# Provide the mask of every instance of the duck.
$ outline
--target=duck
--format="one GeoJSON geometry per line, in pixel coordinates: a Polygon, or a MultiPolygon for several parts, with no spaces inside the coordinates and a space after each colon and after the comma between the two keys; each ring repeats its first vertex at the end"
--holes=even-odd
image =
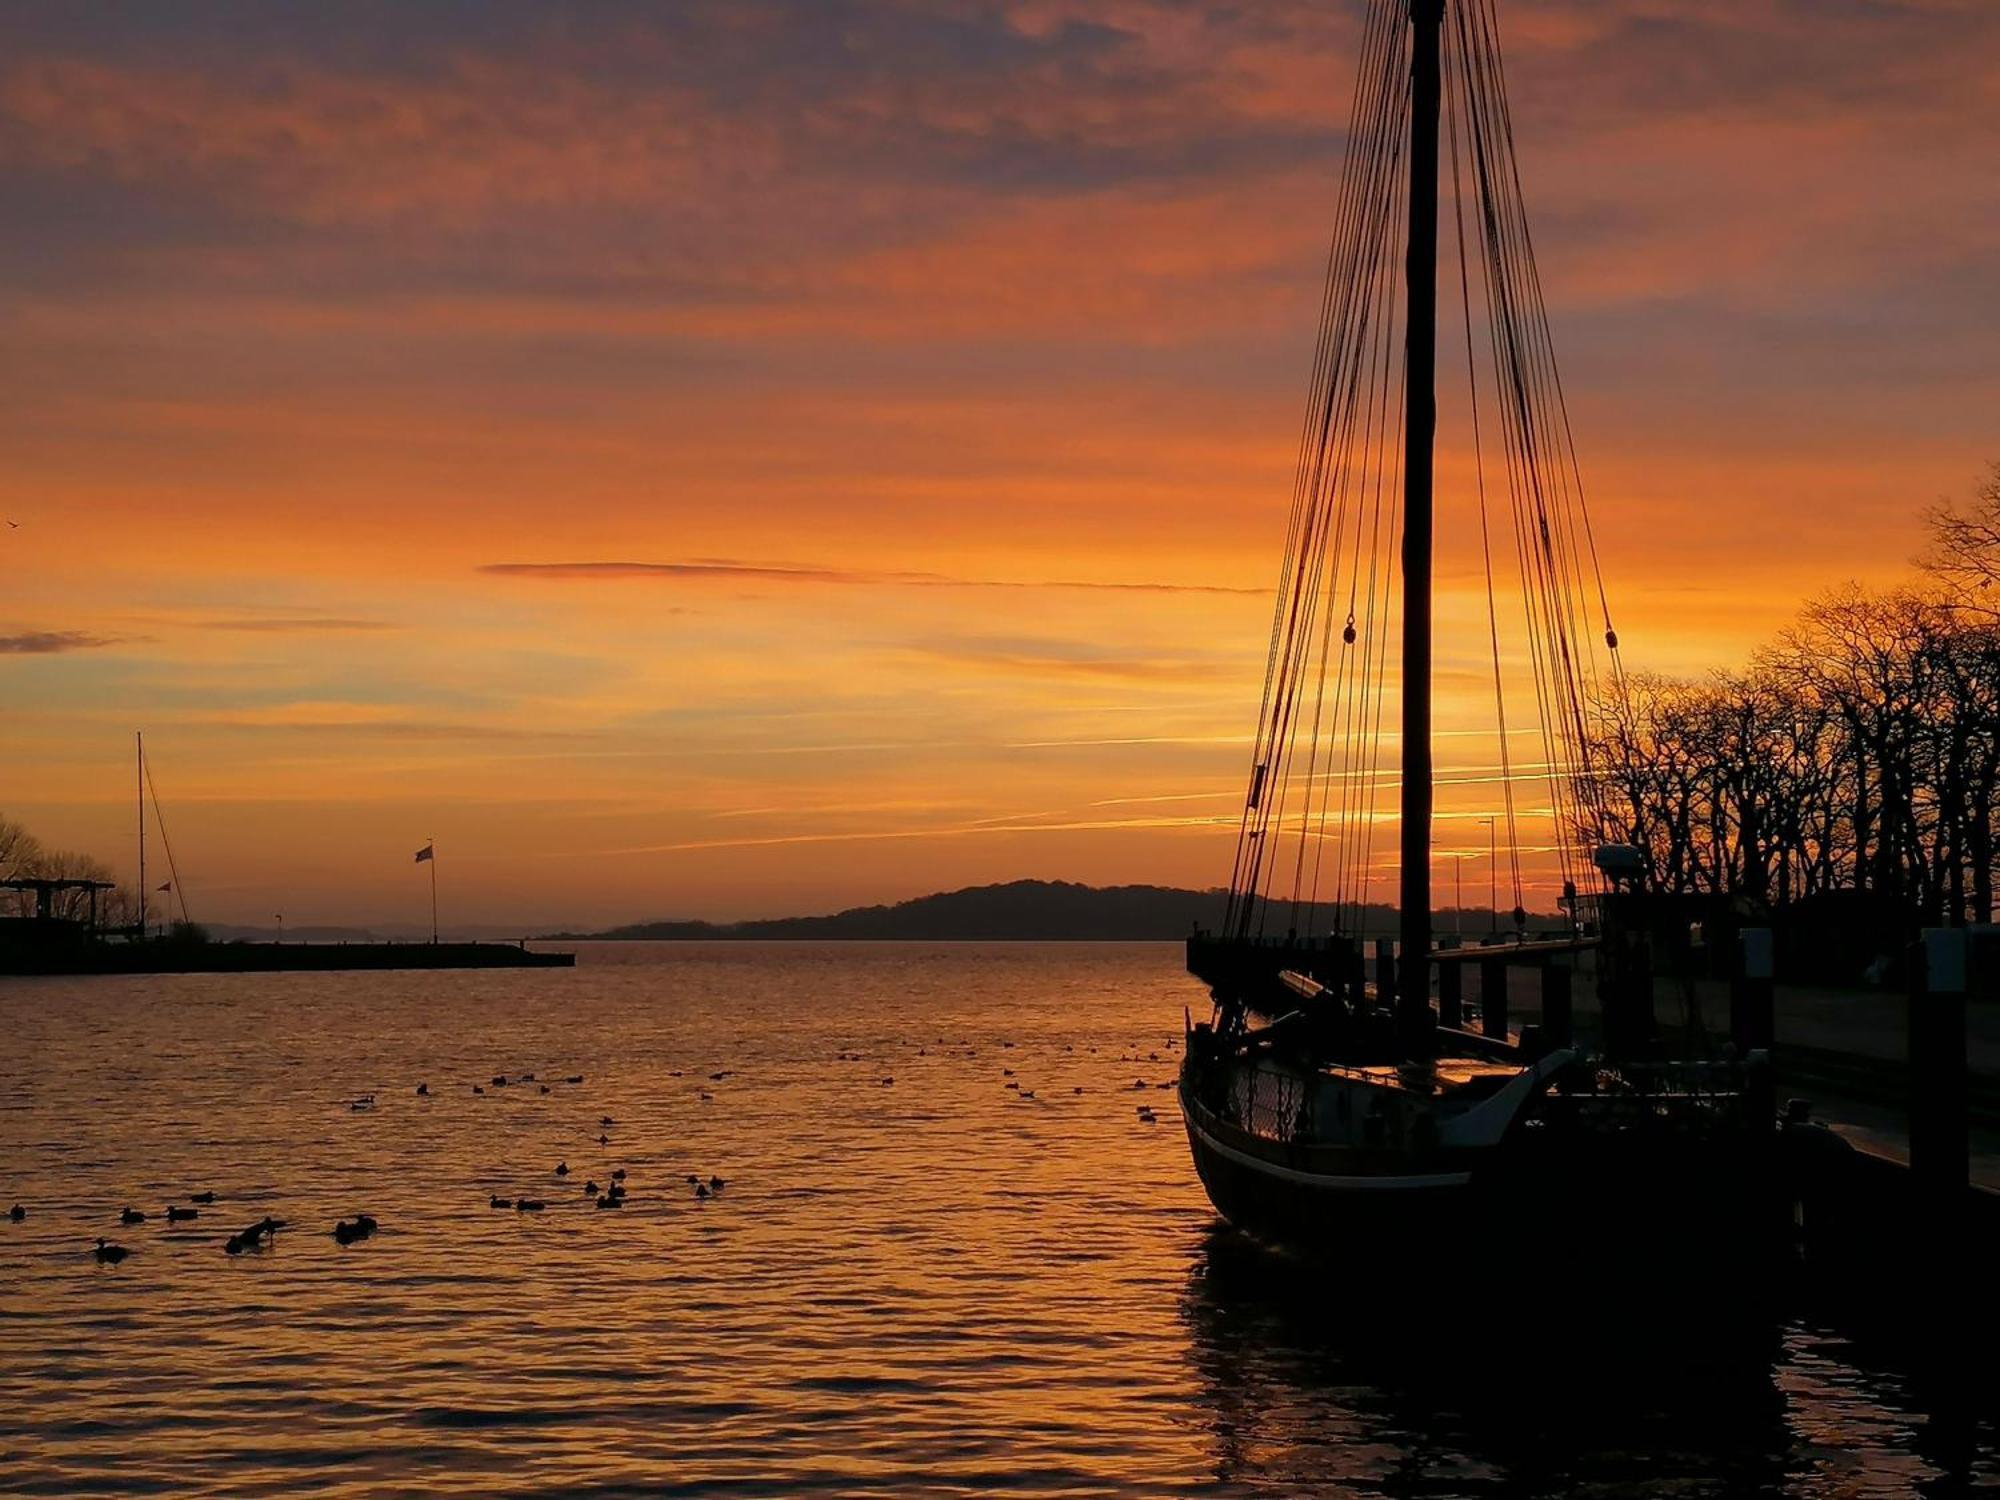
{"type": "Polygon", "coordinates": [[[528,1072],[524,1072],[518,1075],[518,1081],[531,1082],[536,1081],[536,1074],[532,1071],[528,1072]]]}
{"type": "Polygon", "coordinates": [[[1031,1100],[1036,1097],[1033,1090],[1025,1089],[1019,1090],[1019,1098],[1026,1100],[1031,1100]]]}
{"type": "Polygon", "coordinates": [[[627,1196],[627,1192],[622,1183],[612,1183],[606,1195],[621,1201],[627,1196]]]}
{"type": "Polygon", "coordinates": [[[564,1080],[568,1083],[573,1085],[584,1083],[584,1075],[580,1074],[575,1075],[570,1075],[564,1080]]]}
{"type": "Polygon", "coordinates": [[[101,1264],[118,1264],[131,1253],[128,1248],[118,1244],[108,1242],[102,1237],[98,1237],[93,1257],[101,1264]]]}
{"type": "Polygon", "coordinates": [[[145,1222],[147,1215],[127,1205],[119,1216],[120,1223],[128,1226],[135,1225],[145,1222]]]}
{"type": "Polygon", "coordinates": [[[539,1212],[545,1209],[546,1205],[544,1201],[537,1199],[522,1198],[516,1200],[514,1206],[518,1212],[539,1212]]]}
{"type": "Polygon", "coordinates": [[[609,1195],[601,1195],[595,1199],[595,1207],[600,1210],[609,1209],[616,1209],[622,1207],[622,1199],[609,1195]]]}
{"type": "Polygon", "coordinates": [[[506,1086],[509,1080],[506,1075],[494,1075],[490,1081],[495,1086],[506,1086]]]}
{"type": "Polygon", "coordinates": [[[259,1248],[266,1239],[274,1238],[276,1230],[286,1226],[284,1221],[267,1216],[257,1222],[245,1228],[225,1241],[225,1249],[228,1254],[236,1255],[247,1249],[259,1248]]]}
{"type": "Polygon", "coordinates": [[[567,1176],[570,1170],[565,1161],[559,1161],[554,1170],[554,1175],[560,1177],[567,1176]]]}
{"type": "Polygon", "coordinates": [[[496,1209],[510,1208],[514,1206],[513,1200],[495,1195],[491,1195],[489,1199],[489,1207],[496,1209]]]}
{"type": "Polygon", "coordinates": [[[359,1214],[353,1222],[338,1221],[332,1232],[332,1237],[343,1246],[351,1244],[372,1236],[379,1226],[376,1220],[365,1214],[359,1214]]]}
{"type": "Polygon", "coordinates": [[[708,1185],[712,1192],[719,1193],[726,1185],[725,1180],[719,1176],[712,1175],[709,1179],[708,1185]]]}
{"type": "Polygon", "coordinates": [[[606,1115],[600,1117],[599,1125],[606,1128],[613,1126],[617,1123],[613,1117],[606,1115]]]}
{"type": "Polygon", "coordinates": [[[611,1177],[614,1182],[621,1182],[627,1177],[627,1171],[623,1167],[612,1170],[611,1177]]]}
{"type": "Polygon", "coordinates": [[[421,1082],[416,1086],[415,1093],[419,1096],[428,1096],[429,1092],[428,1086],[426,1082],[421,1082]]]}
{"type": "Polygon", "coordinates": [[[1014,1070],[1010,1069],[1003,1069],[1003,1077],[1011,1078],[1015,1076],[1014,1070]]]}
{"type": "Polygon", "coordinates": [[[596,1142],[601,1145],[609,1145],[609,1139],[607,1135],[601,1133],[596,1142]]]}
{"type": "Polygon", "coordinates": [[[189,1195],[190,1201],[197,1204],[206,1205],[212,1205],[216,1200],[216,1194],[210,1189],[189,1195]]]}
{"type": "Polygon", "coordinates": [[[23,1221],[27,1215],[27,1211],[23,1205],[16,1203],[8,1210],[8,1216],[10,1220],[17,1223],[23,1221]]]}
{"type": "Polygon", "coordinates": [[[602,1190],[597,1182],[593,1179],[586,1182],[584,1189],[585,1195],[593,1197],[599,1195],[602,1190]]]}
{"type": "Polygon", "coordinates": [[[892,1086],[896,1080],[891,1076],[881,1078],[881,1086],[892,1086]]]}
{"type": "Polygon", "coordinates": [[[704,1102],[712,1102],[714,1096],[706,1090],[701,1090],[698,1095],[700,1100],[704,1102]]]}
{"type": "Polygon", "coordinates": [[[694,1195],[697,1199],[705,1200],[712,1196],[710,1189],[703,1183],[698,1182],[695,1187],[694,1195]]]}
{"type": "Polygon", "coordinates": [[[475,1083],[472,1087],[472,1093],[475,1095],[484,1095],[485,1089],[475,1083]]]}
{"type": "Polygon", "coordinates": [[[182,1208],[171,1204],[166,1207],[165,1216],[168,1223],[172,1223],[198,1219],[199,1211],[193,1208],[182,1208]]]}
{"type": "Polygon", "coordinates": [[[226,1253],[232,1256],[239,1255],[245,1250],[259,1247],[260,1241],[256,1233],[256,1226],[252,1226],[229,1237],[225,1242],[224,1248],[226,1253]]]}
{"type": "Polygon", "coordinates": [[[546,1095],[552,1092],[550,1086],[542,1083],[539,1087],[539,1094],[546,1095]]]}

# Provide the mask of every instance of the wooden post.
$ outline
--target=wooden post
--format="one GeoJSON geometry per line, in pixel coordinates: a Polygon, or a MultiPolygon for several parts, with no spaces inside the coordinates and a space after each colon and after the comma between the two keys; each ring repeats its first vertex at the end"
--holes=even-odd
{"type": "Polygon", "coordinates": [[[1438,1022],[1440,1026],[1456,1029],[1463,1027],[1462,981],[1464,965],[1458,962],[1443,962],[1438,965],[1438,1022]]]}
{"type": "Polygon", "coordinates": [[[1910,1085],[1909,1124],[1911,1176],[1921,1196],[1930,1203],[1944,1206],[1962,1201],[1970,1181],[1966,1021],[1969,943],[1965,929],[1928,929],[1910,957],[1908,1036],[1910,1085]]]}
{"type": "Polygon", "coordinates": [[[1508,1018],[1507,967],[1503,959],[1490,958],[1480,961],[1480,987],[1481,1031],[1485,1036],[1505,1040],[1508,1035],[1508,1018]]]}
{"type": "Polygon", "coordinates": [[[1572,991],[1572,970],[1553,956],[1544,963],[1540,973],[1541,1003],[1540,1035],[1544,1049],[1556,1049],[1569,1046],[1573,1038],[1572,991]]]}

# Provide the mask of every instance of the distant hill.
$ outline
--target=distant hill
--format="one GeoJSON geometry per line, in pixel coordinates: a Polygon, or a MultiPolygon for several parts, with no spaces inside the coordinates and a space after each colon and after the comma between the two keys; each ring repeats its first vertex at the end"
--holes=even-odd
{"type": "MultiPolygon", "coordinates": [[[[549,940],[765,940],[810,939],[970,941],[1051,941],[1180,940],[1196,925],[1212,929],[1221,923],[1227,893],[1142,885],[1100,888],[1068,882],[1025,880],[924,896],[892,905],[855,908],[828,915],[718,923],[665,920],[627,925],[598,932],[551,933],[549,940]]],[[[1366,908],[1364,930],[1386,934],[1394,930],[1394,911],[1384,904],[1366,908]]],[[[1332,909],[1324,905],[1300,912],[1300,926],[1321,932],[1331,926],[1332,909]]],[[[1485,910],[1465,913],[1467,931],[1483,931],[1489,919],[1485,910]]],[[[1272,911],[1273,924],[1288,920],[1281,907],[1272,911]]]]}

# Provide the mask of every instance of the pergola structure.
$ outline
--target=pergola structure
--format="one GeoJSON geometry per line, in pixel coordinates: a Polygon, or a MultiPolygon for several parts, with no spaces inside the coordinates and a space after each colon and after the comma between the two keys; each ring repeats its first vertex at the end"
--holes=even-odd
{"type": "Polygon", "coordinates": [[[69,891],[82,890],[88,892],[90,907],[88,929],[94,934],[98,927],[98,893],[115,889],[114,882],[73,878],[17,877],[0,881],[0,889],[35,894],[35,920],[50,921],[54,918],[53,904],[55,895],[69,891]]]}

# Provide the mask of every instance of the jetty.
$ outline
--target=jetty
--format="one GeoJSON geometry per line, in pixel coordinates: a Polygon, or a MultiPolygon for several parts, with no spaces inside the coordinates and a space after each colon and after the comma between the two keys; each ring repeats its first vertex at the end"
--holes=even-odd
{"type": "Polygon", "coordinates": [[[534,968],[574,967],[574,953],[531,950],[524,939],[516,942],[212,942],[171,930],[164,935],[146,935],[131,929],[100,930],[97,920],[99,898],[113,889],[110,882],[83,879],[19,878],[0,882],[0,890],[32,895],[34,903],[31,914],[0,918],[0,976],[189,973],[259,973],[305,971],[534,968]],[[89,914],[79,919],[58,915],[67,896],[83,897],[89,914]]]}

